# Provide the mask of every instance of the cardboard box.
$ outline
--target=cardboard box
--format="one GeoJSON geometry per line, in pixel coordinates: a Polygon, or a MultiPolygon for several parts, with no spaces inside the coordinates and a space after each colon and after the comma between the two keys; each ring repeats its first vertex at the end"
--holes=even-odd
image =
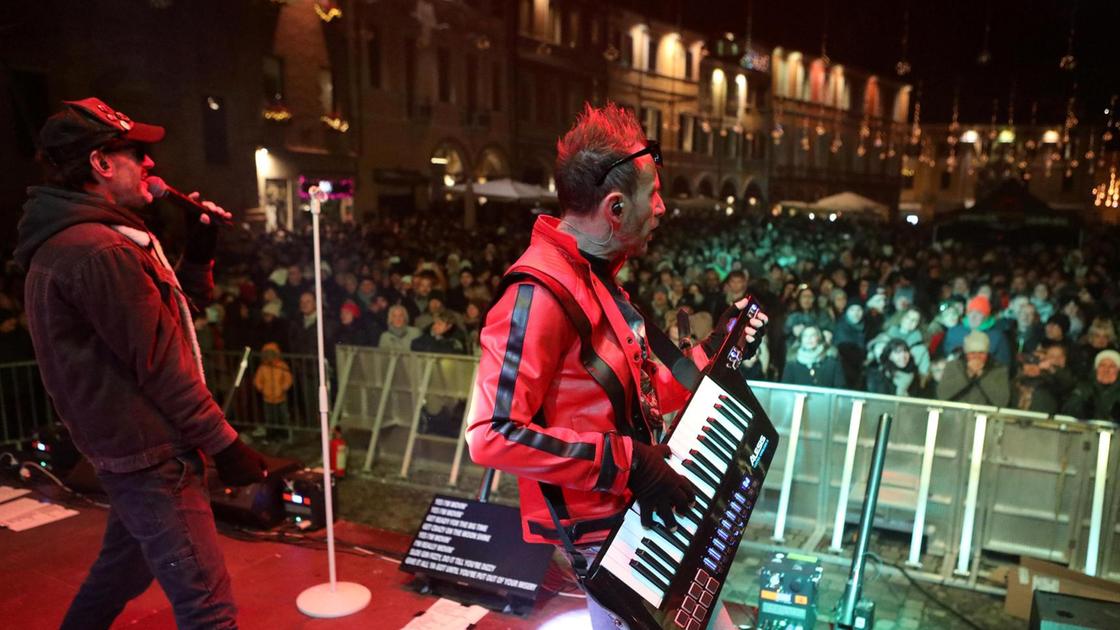
{"type": "Polygon", "coordinates": [[[1115,602],[1120,602],[1120,583],[1089,576],[1056,564],[1023,556],[1020,566],[1010,568],[1007,577],[1007,592],[1004,609],[1010,615],[1027,621],[1030,616],[1033,593],[1035,589],[1115,602]]]}

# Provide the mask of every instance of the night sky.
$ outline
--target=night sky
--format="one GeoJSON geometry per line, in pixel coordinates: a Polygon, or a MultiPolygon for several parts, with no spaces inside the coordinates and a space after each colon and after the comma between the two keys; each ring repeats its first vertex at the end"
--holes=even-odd
{"type": "Polygon", "coordinates": [[[1006,121],[1010,90],[1015,83],[1015,123],[1030,122],[1031,101],[1038,101],[1038,122],[1062,122],[1073,83],[1078,82],[1079,114],[1083,121],[1102,122],[1109,97],[1120,89],[1120,0],[797,0],[793,1],[713,0],[706,2],[680,1],[657,3],[658,17],[709,32],[731,31],[741,36],[746,31],[747,7],[752,4],[753,36],[767,46],[779,45],[815,56],[820,53],[822,34],[827,28],[829,57],[835,62],[858,66],[897,79],[894,68],[900,57],[904,12],[910,8],[909,59],[913,69],[905,79],[922,90],[922,121],[949,121],[955,86],[960,85],[961,122],[989,122],[994,98],[999,98],[999,121],[1006,121]],[[1066,54],[1071,16],[1076,6],[1074,53],[1078,63],[1073,73],[1059,70],[1059,60],[1066,54]],[[977,63],[989,14],[991,61],[984,67],[977,63]]]}

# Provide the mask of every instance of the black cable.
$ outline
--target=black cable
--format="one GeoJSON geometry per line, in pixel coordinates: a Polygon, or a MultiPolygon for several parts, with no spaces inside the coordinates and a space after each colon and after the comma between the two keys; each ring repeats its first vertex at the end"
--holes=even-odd
{"type": "MultiPolygon", "coordinates": [[[[321,549],[326,547],[326,540],[307,536],[301,532],[290,532],[282,530],[254,531],[239,527],[227,526],[223,527],[219,526],[218,531],[228,537],[248,542],[273,542],[315,549],[321,549]]],[[[403,561],[404,555],[397,552],[375,547],[354,544],[350,542],[335,538],[336,550],[362,557],[380,556],[388,560],[399,562],[403,561]]]]}
{"type": "Polygon", "coordinates": [[[975,630],[988,630],[965,616],[921,585],[902,565],[886,561],[873,552],[867,552],[864,557],[870,557],[881,563],[898,569],[909,582],[924,596],[932,602],[951,613],[965,624],[975,630]]]}

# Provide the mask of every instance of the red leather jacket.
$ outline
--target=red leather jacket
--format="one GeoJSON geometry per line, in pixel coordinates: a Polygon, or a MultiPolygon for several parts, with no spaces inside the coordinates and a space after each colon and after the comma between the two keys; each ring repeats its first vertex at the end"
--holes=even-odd
{"type": "MultiPolygon", "coordinates": [[[[593,543],[605,539],[617,516],[631,499],[627,484],[630,473],[633,439],[649,440],[649,429],[660,432],[659,420],[647,421],[635,400],[643,369],[650,376],[662,414],[682,408],[690,393],[675,381],[666,366],[642,356],[641,347],[609,291],[579,252],[575,239],[557,229],[558,219],[542,215],[535,223],[530,246],[510,270],[549,275],[565,286],[590,322],[595,374],[589,373],[586,348],[581,358],[581,337],[556,295],[540,283],[524,278],[512,282],[488,314],[480,339],[482,353],[467,434],[471,457],[477,464],[518,475],[524,540],[558,543],[559,537],[542,495],[547,492],[574,543],[593,543]]],[[[694,362],[704,354],[697,350],[694,362]]]]}

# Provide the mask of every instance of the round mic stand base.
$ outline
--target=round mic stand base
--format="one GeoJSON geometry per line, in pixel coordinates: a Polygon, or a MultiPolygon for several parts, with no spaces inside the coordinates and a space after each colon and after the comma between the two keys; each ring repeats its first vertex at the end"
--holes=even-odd
{"type": "Polygon", "coordinates": [[[364,609],[369,603],[371,599],[371,593],[369,589],[362,585],[350,582],[336,582],[333,586],[329,583],[320,584],[304,590],[297,598],[297,608],[305,615],[316,618],[335,618],[350,615],[364,609]]]}

